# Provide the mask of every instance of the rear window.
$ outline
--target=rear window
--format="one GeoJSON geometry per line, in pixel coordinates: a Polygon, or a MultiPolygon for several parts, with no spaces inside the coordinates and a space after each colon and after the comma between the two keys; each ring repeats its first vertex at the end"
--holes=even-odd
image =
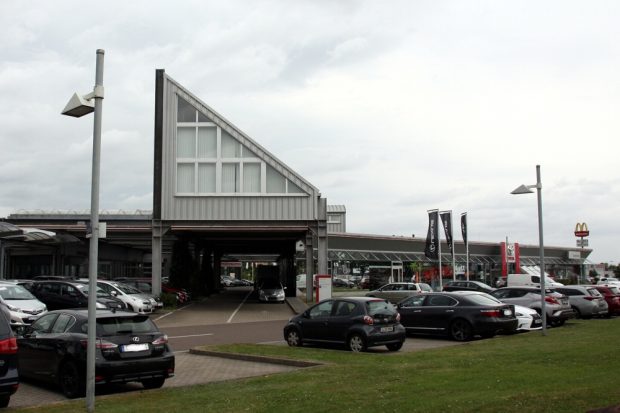
{"type": "Polygon", "coordinates": [[[617,287],[609,287],[610,291],[614,294],[620,294],[620,289],[617,287]]]}
{"type": "Polygon", "coordinates": [[[593,296],[598,297],[602,296],[600,292],[595,288],[588,288],[587,290],[590,295],[593,296]]]}
{"type": "Polygon", "coordinates": [[[391,315],[396,313],[395,307],[387,301],[383,300],[374,300],[366,302],[367,313],[372,316],[379,314],[387,314],[391,315]]]}
{"type": "MultiPolygon", "coordinates": [[[[110,317],[97,319],[97,334],[101,336],[110,336],[128,334],[140,334],[154,332],[158,332],[157,328],[151,320],[146,316],[135,316],[133,317],[110,317]]],[[[86,324],[82,328],[83,330],[87,329],[86,324]]]]}
{"type": "Polygon", "coordinates": [[[495,298],[491,296],[478,294],[474,294],[470,295],[467,295],[467,297],[473,304],[477,305],[492,306],[500,304],[502,304],[500,301],[495,298]]]}

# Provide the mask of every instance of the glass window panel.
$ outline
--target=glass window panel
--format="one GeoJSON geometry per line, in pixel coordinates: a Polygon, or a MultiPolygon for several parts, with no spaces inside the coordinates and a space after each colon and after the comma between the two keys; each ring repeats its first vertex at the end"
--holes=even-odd
{"type": "Polygon", "coordinates": [[[301,188],[289,180],[288,183],[288,193],[304,193],[301,188]]]}
{"type": "Polygon", "coordinates": [[[286,178],[272,167],[268,165],[266,167],[266,187],[267,193],[286,193],[286,178]]]}
{"type": "Polygon", "coordinates": [[[213,121],[206,116],[206,115],[199,111],[198,114],[198,122],[210,122],[213,121]]]}
{"type": "Polygon", "coordinates": [[[217,129],[214,127],[198,127],[198,158],[217,158],[217,129]]]}
{"type": "Polygon", "coordinates": [[[234,193],[239,192],[239,185],[240,181],[239,172],[239,163],[223,163],[222,166],[222,174],[221,193],[234,193]]]}
{"type": "Polygon", "coordinates": [[[256,154],[246,147],[242,145],[243,153],[243,157],[246,158],[258,158],[258,156],[256,154]]]}
{"type": "Polygon", "coordinates": [[[196,122],[196,109],[190,104],[178,95],[177,121],[178,122],[196,122]]]}
{"type": "Polygon", "coordinates": [[[261,163],[244,163],[243,172],[243,191],[247,193],[261,193],[261,178],[260,174],[261,170],[261,163]]]}
{"type": "Polygon", "coordinates": [[[177,166],[177,193],[194,193],[194,163],[190,164],[178,163],[177,166]]]}
{"type": "Polygon", "coordinates": [[[216,163],[202,163],[198,165],[198,193],[216,193],[216,163]]]}
{"type": "Polygon", "coordinates": [[[240,158],[240,150],[241,146],[240,143],[229,134],[223,130],[221,132],[221,141],[222,146],[221,153],[222,158],[240,158]]]}
{"type": "Polygon", "coordinates": [[[191,127],[177,127],[177,158],[193,158],[196,156],[195,151],[195,136],[196,132],[195,128],[191,127]]]}

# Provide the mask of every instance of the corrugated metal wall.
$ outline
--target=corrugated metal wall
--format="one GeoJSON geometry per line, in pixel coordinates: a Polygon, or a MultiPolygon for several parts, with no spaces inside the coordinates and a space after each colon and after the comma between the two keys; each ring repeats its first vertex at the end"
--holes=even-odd
{"type": "Polygon", "coordinates": [[[291,173],[287,167],[280,163],[259,145],[250,140],[231,124],[218,117],[192,95],[166,76],[164,83],[163,138],[162,159],[162,220],[237,220],[248,221],[277,220],[316,220],[318,191],[307,184],[305,180],[291,173]],[[215,118],[219,127],[225,126],[248,147],[269,164],[309,194],[283,195],[272,196],[268,195],[234,196],[175,196],[175,146],[177,99],[177,92],[196,107],[209,111],[210,117],[215,118]]]}

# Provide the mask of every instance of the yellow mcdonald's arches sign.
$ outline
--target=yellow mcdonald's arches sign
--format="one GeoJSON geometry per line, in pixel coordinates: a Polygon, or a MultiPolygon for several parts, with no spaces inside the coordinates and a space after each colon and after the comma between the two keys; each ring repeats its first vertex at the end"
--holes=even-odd
{"type": "Polygon", "coordinates": [[[577,223],[575,228],[575,232],[574,232],[576,237],[585,237],[589,236],[589,231],[586,223],[582,223],[577,223]]]}

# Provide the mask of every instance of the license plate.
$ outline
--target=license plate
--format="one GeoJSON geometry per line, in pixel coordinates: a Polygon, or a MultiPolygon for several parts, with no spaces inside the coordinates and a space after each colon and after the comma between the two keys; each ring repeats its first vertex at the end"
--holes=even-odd
{"type": "Polygon", "coordinates": [[[388,326],[390,327],[381,327],[380,331],[383,332],[391,332],[395,329],[394,328],[393,326],[388,326]]]}
{"type": "Polygon", "coordinates": [[[121,352],[134,352],[145,351],[149,349],[149,347],[148,343],[145,343],[141,344],[133,344],[125,345],[121,346],[121,352]]]}

